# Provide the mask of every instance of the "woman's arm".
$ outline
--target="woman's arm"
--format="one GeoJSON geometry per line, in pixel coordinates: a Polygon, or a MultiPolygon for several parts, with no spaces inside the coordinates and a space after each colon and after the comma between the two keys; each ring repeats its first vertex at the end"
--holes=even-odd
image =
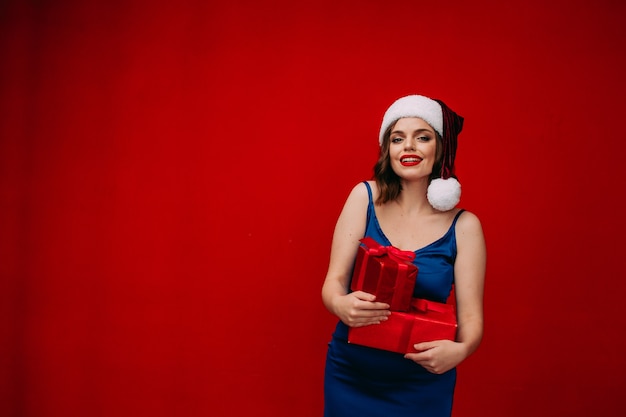
{"type": "Polygon", "coordinates": [[[459,219],[456,233],[457,245],[457,256],[455,264],[455,290],[458,322],[457,341],[466,347],[465,357],[473,353],[480,343],[483,333],[483,304],[484,282],[486,267],[486,248],[482,228],[479,220],[474,214],[466,212],[459,219]]]}
{"type": "Polygon", "coordinates": [[[326,308],[348,326],[355,327],[379,323],[387,318],[389,314],[389,304],[375,302],[375,296],[361,291],[349,292],[350,279],[360,239],[364,236],[367,215],[368,195],[365,185],[361,183],[354,187],[347,200],[337,222],[334,232],[329,267],[322,290],[322,298],[326,308]]]}
{"type": "Polygon", "coordinates": [[[483,332],[483,303],[484,281],[486,266],[486,248],[480,220],[473,214],[465,211],[459,218],[456,227],[457,255],[455,263],[455,289],[458,323],[457,336],[455,342],[445,340],[420,343],[414,346],[419,353],[404,355],[409,359],[413,360],[434,373],[442,373],[452,369],[474,352],[480,343],[483,332]]]}

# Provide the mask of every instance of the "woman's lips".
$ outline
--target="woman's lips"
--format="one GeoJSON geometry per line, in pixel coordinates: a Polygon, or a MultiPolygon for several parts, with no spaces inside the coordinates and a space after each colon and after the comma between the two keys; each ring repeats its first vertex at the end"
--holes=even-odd
{"type": "Polygon", "coordinates": [[[423,159],[416,155],[405,155],[401,157],[400,161],[403,166],[414,166],[419,164],[422,160],[423,159]]]}

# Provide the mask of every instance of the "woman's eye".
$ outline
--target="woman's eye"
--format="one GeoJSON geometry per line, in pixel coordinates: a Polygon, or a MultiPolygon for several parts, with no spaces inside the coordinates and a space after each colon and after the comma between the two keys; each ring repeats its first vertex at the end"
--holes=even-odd
{"type": "Polygon", "coordinates": [[[418,137],[418,140],[423,142],[427,142],[431,140],[432,139],[428,136],[422,136],[418,137]]]}
{"type": "Polygon", "coordinates": [[[402,140],[403,139],[399,137],[395,137],[391,139],[391,142],[394,143],[400,143],[402,140]]]}

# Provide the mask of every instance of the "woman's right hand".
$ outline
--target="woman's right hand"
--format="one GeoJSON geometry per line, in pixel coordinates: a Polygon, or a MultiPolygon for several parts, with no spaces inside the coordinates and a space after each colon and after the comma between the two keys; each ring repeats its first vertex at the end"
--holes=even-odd
{"type": "Polygon", "coordinates": [[[345,295],[335,297],[335,305],[334,312],[342,322],[351,327],[360,327],[374,324],[378,324],[388,319],[390,313],[388,304],[375,301],[375,296],[371,294],[361,291],[356,291],[345,295]]]}

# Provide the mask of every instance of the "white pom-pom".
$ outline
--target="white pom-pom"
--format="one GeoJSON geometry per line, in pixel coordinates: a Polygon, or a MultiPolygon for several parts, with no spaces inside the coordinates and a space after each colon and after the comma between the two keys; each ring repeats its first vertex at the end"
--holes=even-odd
{"type": "Polygon", "coordinates": [[[451,177],[445,180],[440,178],[432,180],[427,191],[427,197],[429,202],[436,210],[443,211],[448,211],[454,208],[460,202],[461,188],[460,183],[455,178],[451,177]]]}

